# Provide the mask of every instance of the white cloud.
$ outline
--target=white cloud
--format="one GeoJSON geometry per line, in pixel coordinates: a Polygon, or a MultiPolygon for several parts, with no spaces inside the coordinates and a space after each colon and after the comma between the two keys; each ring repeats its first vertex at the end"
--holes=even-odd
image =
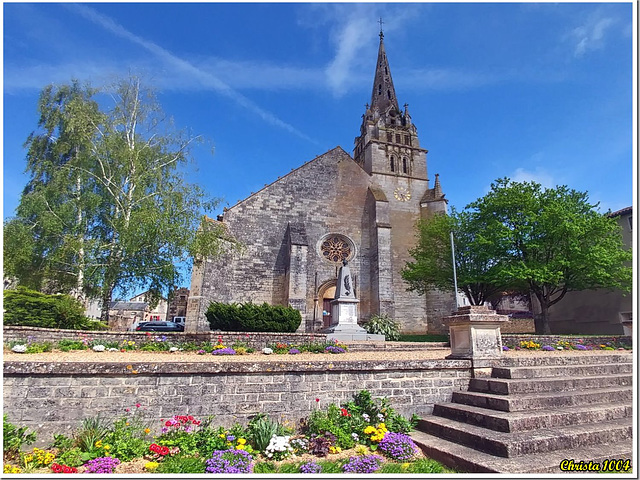
{"type": "Polygon", "coordinates": [[[214,75],[199,68],[187,61],[178,57],[156,44],[134,34],[115,22],[110,18],[97,12],[93,9],[84,5],[72,4],[68,8],[116,35],[124,38],[142,47],[153,54],[157,58],[161,60],[165,65],[198,82],[204,87],[233,100],[240,105],[256,114],[269,124],[279,127],[299,137],[315,143],[315,141],[289,124],[259,106],[214,75]]]}
{"type": "Polygon", "coordinates": [[[608,17],[600,17],[597,15],[593,15],[588,18],[584,24],[575,28],[570,32],[569,36],[575,44],[574,53],[575,57],[580,57],[591,51],[603,48],[605,43],[605,37],[609,29],[617,23],[615,19],[608,17]]]}
{"type": "Polygon", "coordinates": [[[552,175],[550,174],[540,167],[536,167],[534,171],[526,170],[523,168],[517,168],[509,177],[512,181],[519,182],[535,182],[541,184],[545,188],[554,188],[557,184],[552,175]]]}

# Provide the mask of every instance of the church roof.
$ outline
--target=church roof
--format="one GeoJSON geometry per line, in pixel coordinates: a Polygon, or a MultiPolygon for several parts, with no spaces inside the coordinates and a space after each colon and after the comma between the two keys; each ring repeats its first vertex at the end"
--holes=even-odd
{"type": "Polygon", "coordinates": [[[372,111],[377,107],[380,113],[386,112],[390,106],[394,107],[395,111],[400,112],[392,79],[383,39],[384,35],[381,30],[379,49],[371,100],[371,107],[372,111]]]}

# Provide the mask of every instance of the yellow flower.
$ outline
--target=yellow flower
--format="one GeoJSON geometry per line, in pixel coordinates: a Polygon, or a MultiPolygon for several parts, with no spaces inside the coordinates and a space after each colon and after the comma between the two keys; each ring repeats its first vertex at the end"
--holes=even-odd
{"type": "Polygon", "coordinates": [[[98,448],[102,447],[102,442],[103,441],[99,440],[95,442],[95,447],[99,447],[98,448]]]}
{"type": "Polygon", "coordinates": [[[109,445],[104,445],[103,447],[105,451],[106,451],[110,450],[111,446],[109,445]]]}
{"type": "Polygon", "coordinates": [[[22,473],[22,470],[17,466],[13,466],[9,464],[5,464],[3,470],[4,473],[17,474],[22,473]]]}
{"type": "Polygon", "coordinates": [[[364,433],[368,435],[369,434],[375,432],[376,429],[372,426],[368,426],[364,429],[364,433]]]}
{"type": "Polygon", "coordinates": [[[145,434],[149,434],[150,433],[150,429],[148,428],[147,428],[144,430],[145,434]]]}
{"type": "Polygon", "coordinates": [[[245,445],[241,444],[239,444],[234,448],[237,450],[243,450],[245,449],[245,445]]]}
{"type": "Polygon", "coordinates": [[[147,462],[144,467],[146,470],[150,471],[154,471],[158,468],[159,464],[160,463],[156,462],[150,461],[152,462],[147,462]]]}
{"type": "Polygon", "coordinates": [[[330,453],[339,453],[341,452],[341,448],[338,446],[330,446],[329,449],[330,453]]]}
{"type": "Polygon", "coordinates": [[[246,444],[246,439],[242,438],[239,438],[237,441],[239,445],[243,445],[246,444]]]}
{"type": "Polygon", "coordinates": [[[226,438],[226,434],[224,433],[222,433],[218,435],[220,438],[226,438]]]}
{"type": "Polygon", "coordinates": [[[402,469],[405,470],[409,467],[410,464],[408,463],[403,463],[401,466],[402,469]]]}

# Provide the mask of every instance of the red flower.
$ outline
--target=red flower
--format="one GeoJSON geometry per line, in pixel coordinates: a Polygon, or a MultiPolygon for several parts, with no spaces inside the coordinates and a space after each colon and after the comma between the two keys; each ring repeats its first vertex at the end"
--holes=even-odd
{"type": "Polygon", "coordinates": [[[62,466],[56,463],[52,463],[51,465],[51,469],[53,473],[62,473],[63,469],[62,466]]]}
{"type": "Polygon", "coordinates": [[[318,402],[321,400],[318,398],[316,398],[315,401],[318,402]]]}
{"type": "Polygon", "coordinates": [[[341,416],[351,416],[351,415],[345,408],[341,408],[341,416]]]}
{"type": "Polygon", "coordinates": [[[166,427],[170,427],[171,426],[171,422],[170,421],[166,421],[165,424],[166,427]]]}
{"type": "Polygon", "coordinates": [[[140,409],[141,405],[140,403],[136,403],[136,405],[135,405],[138,409],[139,407],[140,409]]]}
{"type": "Polygon", "coordinates": [[[123,352],[127,351],[124,349],[119,350],[122,352],[123,352]]]}

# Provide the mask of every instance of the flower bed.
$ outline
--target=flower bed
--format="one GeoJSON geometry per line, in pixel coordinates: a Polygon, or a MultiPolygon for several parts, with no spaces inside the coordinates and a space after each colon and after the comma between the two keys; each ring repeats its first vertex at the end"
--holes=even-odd
{"type": "Polygon", "coordinates": [[[632,348],[626,341],[615,337],[603,342],[595,342],[589,341],[588,338],[579,338],[575,340],[562,340],[543,342],[530,339],[510,342],[503,345],[503,351],[518,350],[562,351],[565,350],[569,351],[572,350],[580,351],[589,350],[606,350],[610,351],[617,350],[631,350],[632,348]]]}
{"type": "Polygon", "coordinates": [[[4,473],[211,473],[215,474],[248,473],[431,473],[444,471],[442,466],[425,458],[407,434],[417,424],[417,417],[408,418],[398,414],[386,398],[372,398],[368,391],[364,390],[354,395],[353,399],[341,405],[331,404],[325,409],[318,409],[298,425],[282,424],[263,414],[257,415],[245,425],[235,424],[229,428],[215,425],[213,418],[198,419],[190,415],[177,415],[169,419],[162,419],[159,435],[151,435],[152,423],[145,415],[145,408],[138,404],[125,410],[122,416],[112,419],[97,417],[85,419],[71,435],[59,434],[47,449],[34,448],[32,452],[20,451],[20,447],[34,441],[33,436],[5,421],[5,438],[19,448],[5,452],[4,473]],[[127,468],[128,463],[137,466],[135,472],[127,468]]]}

